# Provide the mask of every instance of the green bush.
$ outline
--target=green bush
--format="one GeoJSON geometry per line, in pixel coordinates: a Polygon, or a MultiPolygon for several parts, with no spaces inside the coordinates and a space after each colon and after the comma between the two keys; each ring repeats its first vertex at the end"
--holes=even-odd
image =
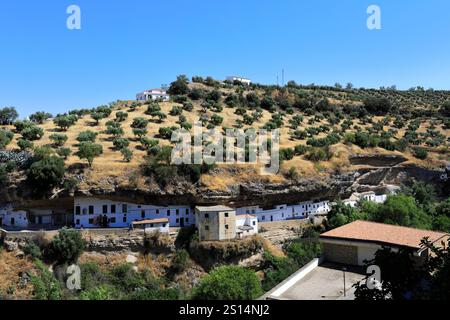
{"type": "Polygon", "coordinates": [[[47,190],[56,186],[61,183],[62,179],[64,175],[64,162],[61,158],[53,156],[47,156],[41,160],[33,163],[27,173],[27,177],[31,185],[35,187],[38,190],[47,190]]]}
{"type": "Polygon", "coordinates": [[[67,141],[68,139],[67,135],[61,134],[53,134],[49,136],[49,138],[52,142],[54,146],[59,147],[63,146],[67,141]]]}
{"type": "Polygon", "coordinates": [[[428,157],[428,153],[426,149],[422,148],[414,148],[413,150],[413,154],[416,158],[424,160],[425,159],[428,157]]]}
{"type": "Polygon", "coordinates": [[[53,256],[59,263],[72,263],[76,262],[79,256],[80,256],[86,245],[85,241],[81,235],[79,231],[64,228],[60,230],[58,234],[51,243],[50,249],[53,256]]]}
{"type": "Polygon", "coordinates": [[[238,266],[231,265],[217,268],[204,277],[199,284],[193,290],[193,299],[198,300],[252,300],[258,298],[262,293],[261,283],[255,272],[238,266]]]}
{"type": "Polygon", "coordinates": [[[23,139],[19,139],[17,143],[18,147],[23,151],[31,150],[33,147],[34,146],[32,142],[28,140],[23,139]]]}
{"type": "Polygon", "coordinates": [[[91,131],[87,130],[89,131],[84,131],[80,133],[76,139],[77,141],[81,143],[84,142],[90,142],[94,143],[96,140],[98,134],[95,132],[91,131]]]}
{"type": "Polygon", "coordinates": [[[33,125],[24,129],[21,133],[23,139],[32,141],[39,140],[44,136],[44,130],[41,128],[33,125]]]}

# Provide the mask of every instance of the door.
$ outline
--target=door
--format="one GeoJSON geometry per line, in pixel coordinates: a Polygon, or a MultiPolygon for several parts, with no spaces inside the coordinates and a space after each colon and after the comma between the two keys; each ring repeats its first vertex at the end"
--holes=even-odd
{"type": "Polygon", "coordinates": [[[185,222],[184,218],[181,218],[180,221],[180,226],[183,228],[185,226],[185,222]]]}

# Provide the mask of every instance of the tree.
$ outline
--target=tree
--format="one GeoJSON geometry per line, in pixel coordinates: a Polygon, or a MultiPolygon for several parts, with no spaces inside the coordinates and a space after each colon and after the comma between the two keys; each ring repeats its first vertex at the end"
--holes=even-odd
{"type": "Polygon", "coordinates": [[[127,139],[125,138],[117,138],[113,140],[113,144],[116,150],[121,150],[128,147],[130,143],[131,142],[127,139]]]}
{"type": "Polygon", "coordinates": [[[33,123],[43,124],[44,122],[45,121],[52,117],[52,114],[48,113],[44,111],[40,111],[33,114],[29,116],[30,121],[35,122],[33,123]]]}
{"type": "Polygon", "coordinates": [[[356,209],[346,204],[340,200],[338,200],[329,213],[327,217],[327,224],[326,222],[327,229],[334,229],[339,227],[357,220],[363,219],[365,217],[359,213],[356,209]]]}
{"type": "Polygon", "coordinates": [[[444,115],[449,116],[450,116],[450,101],[445,101],[447,102],[444,102],[441,108],[441,111],[444,115]]]}
{"type": "Polygon", "coordinates": [[[74,125],[77,120],[78,119],[76,115],[60,115],[54,118],[54,124],[59,127],[62,131],[67,131],[70,126],[74,125]]]}
{"type": "Polygon", "coordinates": [[[418,207],[416,201],[413,197],[403,194],[397,194],[399,195],[389,196],[387,200],[384,204],[377,206],[373,212],[369,213],[369,219],[373,221],[389,224],[398,225],[423,229],[431,229],[432,225],[431,217],[424,212],[422,208],[418,207]]]}
{"type": "Polygon", "coordinates": [[[93,142],[82,142],[79,146],[79,150],[77,154],[80,159],[85,159],[88,161],[89,167],[92,167],[93,162],[95,157],[99,156],[103,153],[103,149],[102,145],[91,143],[93,142]]]}
{"type": "Polygon", "coordinates": [[[18,114],[15,108],[13,107],[5,107],[1,109],[0,110],[0,125],[10,125],[18,118],[18,114]]]}
{"type": "Polygon", "coordinates": [[[0,150],[4,149],[12,140],[14,136],[13,132],[4,129],[0,129],[0,150]]]}
{"type": "Polygon", "coordinates": [[[52,253],[56,260],[60,263],[75,263],[81,254],[85,247],[85,240],[82,238],[81,233],[75,230],[70,230],[65,228],[60,230],[57,236],[52,240],[50,248],[52,253]]]}
{"type": "Polygon", "coordinates": [[[393,110],[393,106],[391,102],[388,98],[384,97],[380,98],[371,97],[364,100],[364,108],[370,113],[379,115],[383,115],[388,113],[392,111],[393,110]]]}
{"type": "Polygon", "coordinates": [[[386,248],[377,251],[373,260],[366,263],[367,266],[372,265],[378,265],[382,271],[381,284],[380,288],[371,290],[365,285],[364,281],[355,285],[355,294],[356,300],[450,300],[450,246],[438,247],[426,239],[422,239],[422,246],[427,249],[423,252],[429,252],[429,257],[425,259],[423,264],[418,264],[413,251],[406,249],[401,249],[395,252],[386,248]]]}
{"type": "Polygon", "coordinates": [[[49,136],[49,138],[52,142],[54,147],[60,147],[64,145],[67,141],[68,140],[68,136],[63,134],[53,134],[49,136]]]}
{"type": "Polygon", "coordinates": [[[41,128],[34,125],[24,129],[21,133],[23,138],[24,139],[32,141],[39,140],[44,136],[44,130],[41,128]]]}
{"type": "Polygon", "coordinates": [[[33,163],[27,173],[27,177],[31,185],[33,186],[38,190],[47,190],[53,188],[61,183],[62,179],[64,176],[64,162],[61,158],[54,156],[45,156],[43,159],[33,163]]]}
{"type": "Polygon", "coordinates": [[[133,156],[133,152],[128,148],[122,148],[120,151],[123,157],[124,161],[129,162],[131,162],[133,156]]]}
{"type": "Polygon", "coordinates": [[[185,75],[182,75],[178,76],[176,81],[172,82],[168,91],[168,94],[175,95],[184,95],[188,93],[189,91],[188,83],[189,83],[187,78],[185,75]]]}
{"type": "Polygon", "coordinates": [[[134,128],[139,129],[143,129],[147,128],[149,121],[141,117],[139,117],[134,119],[132,124],[131,127],[134,128]]]}
{"type": "Polygon", "coordinates": [[[84,142],[90,142],[94,143],[96,140],[98,134],[95,132],[87,130],[80,133],[76,139],[77,141],[81,143],[84,142]]]}
{"type": "Polygon", "coordinates": [[[230,265],[217,268],[203,278],[199,284],[193,289],[193,298],[197,300],[252,300],[258,298],[262,293],[261,283],[256,274],[252,271],[239,266],[230,265]]]}
{"type": "Polygon", "coordinates": [[[128,117],[128,113],[127,112],[119,111],[116,114],[116,121],[121,122],[125,121],[128,117]]]}
{"type": "Polygon", "coordinates": [[[98,125],[100,120],[106,118],[105,114],[104,114],[100,112],[93,112],[91,113],[91,117],[94,121],[95,119],[95,125],[98,125]]]}

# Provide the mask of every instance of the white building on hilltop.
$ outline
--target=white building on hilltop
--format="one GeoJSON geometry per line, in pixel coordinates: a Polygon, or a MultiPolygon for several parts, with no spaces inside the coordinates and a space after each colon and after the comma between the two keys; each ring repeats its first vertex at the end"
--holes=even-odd
{"type": "Polygon", "coordinates": [[[249,85],[253,82],[249,79],[237,76],[228,76],[226,80],[232,83],[237,82],[239,82],[246,85],[249,85]]]}
{"type": "Polygon", "coordinates": [[[136,100],[142,102],[153,101],[160,100],[165,101],[169,101],[170,97],[165,89],[150,89],[152,90],[147,90],[136,95],[136,100]]]}
{"type": "Polygon", "coordinates": [[[135,204],[127,202],[113,201],[104,199],[92,198],[75,198],[74,203],[74,222],[75,228],[122,228],[131,227],[133,222],[147,220],[152,220],[166,218],[170,226],[175,227],[187,227],[195,224],[195,219],[194,210],[189,206],[160,206],[135,204]]]}

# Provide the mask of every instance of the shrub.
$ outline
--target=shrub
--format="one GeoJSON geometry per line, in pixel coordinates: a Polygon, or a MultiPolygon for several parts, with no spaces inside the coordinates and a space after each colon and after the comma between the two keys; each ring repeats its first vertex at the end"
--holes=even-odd
{"type": "Polygon", "coordinates": [[[77,120],[78,119],[76,115],[60,115],[54,118],[54,124],[59,127],[62,131],[67,131],[70,126],[74,125],[77,120]]]}
{"type": "Polygon", "coordinates": [[[32,141],[41,139],[44,135],[44,131],[43,129],[33,125],[26,128],[21,132],[21,134],[23,138],[24,139],[32,141]]]}
{"type": "Polygon", "coordinates": [[[66,148],[62,147],[63,148],[58,148],[56,151],[57,154],[64,159],[67,159],[71,154],[72,153],[70,148],[66,148]]]}
{"type": "Polygon", "coordinates": [[[64,162],[61,158],[53,156],[47,156],[41,160],[33,163],[27,173],[27,177],[31,185],[32,185],[38,190],[47,190],[56,186],[61,183],[62,179],[64,175],[64,162]]]}
{"type": "Polygon", "coordinates": [[[184,271],[187,268],[189,260],[189,254],[186,249],[181,249],[176,252],[175,256],[172,261],[172,268],[175,273],[179,273],[184,271]]]}
{"type": "Polygon", "coordinates": [[[424,160],[425,159],[428,157],[428,153],[426,149],[422,148],[414,148],[413,150],[413,154],[416,158],[424,160]]]}
{"type": "Polygon", "coordinates": [[[193,298],[197,300],[252,300],[257,298],[262,294],[262,290],[260,281],[255,273],[242,267],[230,265],[232,266],[225,266],[214,269],[211,273],[205,276],[198,285],[193,289],[193,298]]]}
{"type": "Polygon", "coordinates": [[[36,266],[38,270],[37,274],[31,276],[31,283],[33,286],[33,295],[35,299],[40,300],[57,300],[61,299],[61,288],[59,283],[57,280],[44,264],[38,260],[36,262],[36,266]]]}
{"type": "Polygon", "coordinates": [[[63,146],[67,141],[68,139],[67,135],[61,134],[53,134],[49,136],[49,138],[52,142],[54,146],[59,147],[63,146]]]}
{"type": "Polygon", "coordinates": [[[25,151],[33,149],[33,143],[31,141],[23,139],[19,139],[17,143],[17,144],[20,149],[20,150],[25,151]]]}
{"type": "Polygon", "coordinates": [[[77,231],[64,228],[60,230],[57,236],[52,240],[50,248],[51,253],[54,257],[59,263],[75,263],[80,255],[84,249],[86,244],[84,239],[82,238],[81,233],[77,231]]]}
{"type": "Polygon", "coordinates": [[[181,107],[177,106],[173,106],[170,112],[170,115],[173,116],[178,116],[182,114],[183,110],[181,107]]]}
{"type": "Polygon", "coordinates": [[[9,125],[13,123],[18,117],[19,116],[15,108],[13,107],[6,107],[1,109],[0,110],[0,125],[9,125]]]}
{"type": "Polygon", "coordinates": [[[39,259],[42,257],[42,253],[40,247],[33,242],[27,242],[27,244],[23,247],[23,251],[25,255],[32,257],[34,259],[39,259]]]}
{"type": "Polygon", "coordinates": [[[131,127],[137,129],[143,129],[147,128],[149,121],[141,117],[139,117],[134,119],[132,124],[131,127]]]}
{"type": "Polygon", "coordinates": [[[94,143],[96,140],[98,134],[95,132],[91,131],[87,130],[89,131],[84,131],[80,133],[76,139],[77,141],[81,143],[86,142],[90,142],[94,143]]]}
{"type": "Polygon", "coordinates": [[[330,159],[331,158],[331,154],[329,152],[328,148],[314,148],[310,150],[306,157],[307,157],[308,160],[315,162],[322,161],[326,161],[330,159]]]}
{"type": "Polygon", "coordinates": [[[0,150],[5,148],[12,140],[14,136],[13,132],[12,132],[8,130],[0,129],[0,150]]]}
{"type": "Polygon", "coordinates": [[[130,141],[128,139],[124,138],[116,138],[113,140],[113,144],[116,150],[121,150],[128,147],[130,145],[130,141]]]}
{"type": "Polygon", "coordinates": [[[125,121],[128,117],[128,113],[127,112],[119,111],[116,114],[116,120],[117,122],[121,122],[125,121]]]}

